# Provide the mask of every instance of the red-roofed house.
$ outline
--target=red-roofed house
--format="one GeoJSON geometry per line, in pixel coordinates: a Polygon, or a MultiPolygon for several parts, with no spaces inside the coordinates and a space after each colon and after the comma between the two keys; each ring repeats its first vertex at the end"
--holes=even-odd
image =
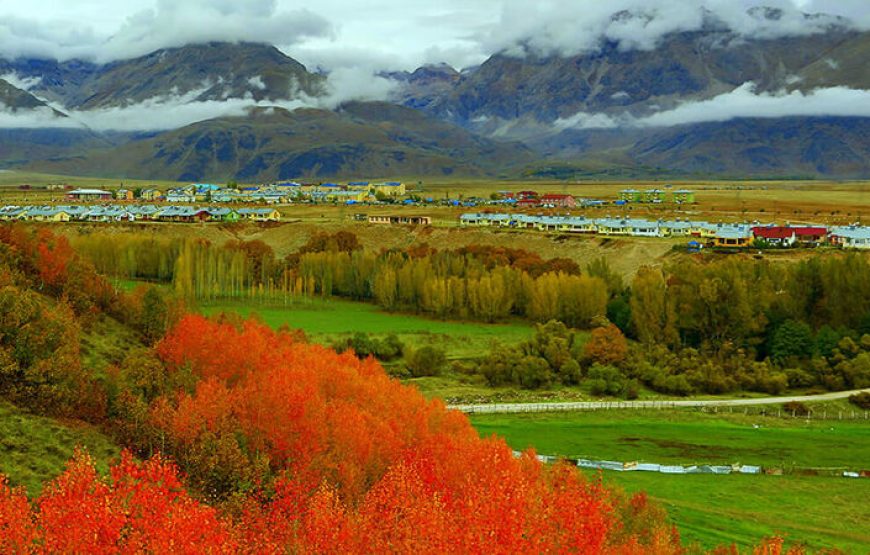
{"type": "Polygon", "coordinates": [[[828,230],[824,227],[794,227],[793,229],[795,233],[797,241],[803,245],[816,246],[827,242],[828,230]]]}
{"type": "Polygon", "coordinates": [[[755,239],[760,239],[772,245],[781,246],[792,246],[796,241],[796,236],[794,228],[779,226],[757,226],[752,228],[752,232],[755,239]]]}
{"type": "Polygon", "coordinates": [[[540,204],[539,200],[535,198],[522,198],[516,202],[516,206],[522,208],[538,207],[540,204]]]}
{"type": "Polygon", "coordinates": [[[576,202],[573,196],[566,194],[546,194],[540,197],[540,203],[546,206],[572,208],[576,206],[576,202]]]}
{"type": "Polygon", "coordinates": [[[538,193],[536,191],[528,190],[523,190],[525,191],[520,191],[516,193],[514,198],[518,200],[536,199],[538,197],[538,193]]]}

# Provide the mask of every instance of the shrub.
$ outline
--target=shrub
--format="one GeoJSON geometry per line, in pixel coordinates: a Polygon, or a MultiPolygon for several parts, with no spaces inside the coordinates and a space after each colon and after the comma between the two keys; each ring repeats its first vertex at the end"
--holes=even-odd
{"type": "Polygon", "coordinates": [[[443,350],[430,346],[424,346],[410,353],[406,358],[406,366],[413,377],[434,376],[439,374],[446,362],[446,356],[443,350]]]}
{"type": "Polygon", "coordinates": [[[782,409],[787,413],[791,414],[795,416],[807,416],[812,412],[810,408],[805,405],[805,404],[798,401],[789,401],[791,402],[784,403],[782,409]]]}
{"type": "Polygon", "coordinates": [[[854,394],[848,398],[849,402],[864,410],[870,410],[870,393],[866,392],[854,394]]]}

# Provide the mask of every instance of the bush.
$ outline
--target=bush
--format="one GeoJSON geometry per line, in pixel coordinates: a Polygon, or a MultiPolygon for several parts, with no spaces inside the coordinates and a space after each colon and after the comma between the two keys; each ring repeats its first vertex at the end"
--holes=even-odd
{"type": "Polygon", "coordinates": [[[805,405],[805,404],[798,401],[789,401],[791,402],[784,403],[782,408],[786,413],[791,414],[795,416],[807,416],[812,412],[810,408],[805,405]]]}
{"type": "Polygon", "coordinates": [[[589,370],[587,374],[591,392],[595,395],[599,395],[606,394],[616,396],[623,392],[625,385],[625,378],[621,372],[616,367],[598,364],[594,364],[589,370]]]}
{"type": "Polygon", "coordinates": [[[399,358],[403,355],[404,349],[404,345],[395,334],[389,334],[388,336],[381,340],[375,342],[374,347],[374,354],[379,360],[386,361],[391,361],[399,358]]]}
{"type": "Polygon", "coordinates": [[[848,398],[849,402],[864,410],[870,410],[870,393],[866,392],[854,394],[848,398]]]}
{"type": "Polygon", "coordinates": [[[446,356],[443,350],[430,346],[424,346],[410,353],[406,358],[406,366],[413,377],[434,376],[439,374],[446,363],[446,356]]]}

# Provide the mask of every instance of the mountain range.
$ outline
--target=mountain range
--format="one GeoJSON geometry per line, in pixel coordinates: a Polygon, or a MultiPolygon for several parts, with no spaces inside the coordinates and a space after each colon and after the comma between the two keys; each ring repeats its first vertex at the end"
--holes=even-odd
{"type": "MultiPolygon", "coordinates": [[[[445,64],[425,66],[411,72],[388,72],[378,75],[392,84],[390,97],[377,101],[353,101],[353,91],[336,91],[327,74],[312,72],[271,45],[250,43],[207,43],[160,50],[138,58],[107,63],[0,58],[0,166],[93,175],[191,180],[228,180],[253,181],[294,178],[373,177],[424,175],[532,175],[558,168],[560,176],[612,175],[613,168],[630,169],[636,175],[857,178],[870,176],[870,117],[818,113],[738,113],[708,120],[686,107],[716,107],[736,94],[761,99],[780,96],[807,98],[817,90],[864,91],[870,88],[870,36],[830,17],[822,33],[749,39],[712,20],[698,30],[668,33],[652,48],[628,48],[612,39],[573,55],[543,53],[531,47],[496,53],[479,66],[459,71],[445,64]],[[136,117],[161,123],[136,128],[136,117]],[[27,114],[41,115],[35,125],[27,114]]],[[[779,12],[771,9],[756,12],[757,17],[775,20],[779,12]]],[[[623,11],[613,18],[644,17],[623,11]]]]}

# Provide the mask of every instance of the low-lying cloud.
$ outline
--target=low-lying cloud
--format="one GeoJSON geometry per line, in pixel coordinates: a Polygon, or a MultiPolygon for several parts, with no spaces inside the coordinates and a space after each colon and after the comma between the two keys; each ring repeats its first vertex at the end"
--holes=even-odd
{"type": "Polygon", "coordinates": [[[721,122],[741,118],[828,117],[870,117],[870,91],[840,87],[821,88],[805,93],[800,91],[756,92],[756,84],[749,82],[731,91],[706,100],[683,103],[675,108],[658,112],[648,116],[638,118],[626,112],[621,114],[607,114],[579,112],[571,116],[555,120],[552,125],[556,130],[575,129],[597,129],[659,127],[666,127],[709,122],[721,122]]]}
{"type": "Polygon", "coordinates": [[[21,56],[56,59],[60,61],[76,59],[104,62],[141,56],[162,48],[179,47],[187,44],[214,41],[238,42],[243,41],[264,42],[283,45],[292,45],[314,37],[333,37],[335,31],[333,25],[323,17],[307,9],[278,10],[275,0],[156,0],[155,7],[140,11],[128,17],[116,32],[107,37],[94,29],[77,21],[38,21],[21,17],[7,16],[0,18],[0,55],[12,58],[21,56]]]}
{"type": "Polygon", "coordinates": [[[673,109],[665,111],[637,120],[636,125],[662,127],[705,122],[719,122],[739,118],[771,118],[813,116],[850,117],[870,117],[870,91],[841,87],[821,88],[805,93],[799,91],[772,93],[757,93],[754,83],[747,83],[732,91],[704,101],[685,103],[673,109]]]}
{"type": "Polygon", "coordinates": [[[298,98],[286,100],[254,100],[252,95],[214,100],[199,101],[195,100],[212,87],[212,83],[203,83],[202,87],[183,94],[170,94],[123,106],[84,110],[68,110],[61,106],[49,103],[50,107],[14,111],[0,102],[0,128],[80,128],[98,131],[164,131],[178,128],[209,119],[246,116],[253,109],[281,108],[290,111],[301,108],[334,109],[342,103],[355,100],[364,101],[387,100],[398,86],[395,82],[372,74],[371,70],[343,68],[328,74],[326,82],[326,94],[318,97],[311,97],[300,93],[298,98]],[[53,107],[65,113],[68,117],[60,117],[54,112],[53,107]]]}
{"type": "MultiPolygon", "coordinates": [[[[693,31],[712,26],[730,30],[740,36],[758,39],[806,35],[825,32],[835,25],[862,27],[870,26],[870,17],[844,18],[819,14],[808,16],[789,0],[769,0],[765,2],[737,2],[733,0],[615,0],[599,3],[580,3],[573,0],[542,0],[534,2],[505,2],[500,23],[478,37],[485,50],[492,52],[500,51],[509,55],[524,56],[528,54],[571,56],[599,49],[604,41],[613,41],[626,50],[653,50],[665,35],[677,32],[693,31]]],[[[804,3],[804,8],[824,7],[822,2],[804,3]]]]}

